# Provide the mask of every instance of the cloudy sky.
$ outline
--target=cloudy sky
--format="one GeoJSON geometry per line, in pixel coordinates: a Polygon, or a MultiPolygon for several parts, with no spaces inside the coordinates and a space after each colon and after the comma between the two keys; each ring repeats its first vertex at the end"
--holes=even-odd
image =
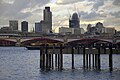
{"type": "Polygon", "coordinates": [[[76,12],[80,15],[80,19],[81,27],[86,28],[87,24],[93,24],[93,25],[97,23],[97,22],[101,22],[103,23],[105,27],[114,27],[118,30],[120,30],[120,0],[0,0],[0,27],[4,26],[8,26],[9,20],[19,20],[19,30],[20,28],[20,22],[24,20],[28,21],[29,23],[29,30],[33,27],[35,22],[40,22],[38,21],[42,20],[43,12],[44,7],[46,6],[50,6],[53,14],[53,31],[54,29],[58,29],[58,27],[56,28],[56,26],[59,26],[59,27],[63,26],[67,27],[68,26],[68,22],[69,16],[76,12]]]}

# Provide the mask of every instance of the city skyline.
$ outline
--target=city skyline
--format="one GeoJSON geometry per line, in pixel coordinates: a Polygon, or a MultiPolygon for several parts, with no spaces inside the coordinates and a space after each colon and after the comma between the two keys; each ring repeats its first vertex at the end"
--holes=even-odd
{"type": "MultiPolygon", "coordinates": [[[[8,25],[8,21],[11,20],[19,20],[19,25],[20,25],[20,22],[24,21],[24,20],[29,22],[29,24],[30,28],[34,27],[35,22],[40,22],[38,21],[43,20],[43,10],[45,6],[50,6],[53,14],[53,30],[56,26],[60,26],[68,25],[69,23],[69,16],[73,14],[74,12],[78,12],[79,13],[81,17],[80,19],[81,27],[85,29],[87,26],[87,24],[96,24],[98,22],[102,22],[106,28],[106,26],[114,27],[118,30],[120,30],[120,14],[119,16],[120,11],[119,4],[120,6],[120,1],[118,0],[83,0],[33,0],[35,1],[31,0],[1,0],[0,3],[0,27],[2,27],[8,25]]],[[[20,29],[21,26],[19,26],[19,29],[20,29]]]]}

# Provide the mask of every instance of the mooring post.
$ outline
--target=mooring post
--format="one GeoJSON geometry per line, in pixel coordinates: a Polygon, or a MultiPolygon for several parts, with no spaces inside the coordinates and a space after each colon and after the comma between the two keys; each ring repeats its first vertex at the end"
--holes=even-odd
{"type": "Polygon", "coordinates": [[[113,71],[113,67],[112,56],[113,52],[112,47],[111,45],[109,48],[110,49],[109,60],[109,68],[110,72],[113,71]]]}
{"type": "Polygon", "coordinates": [[[74,69],[74,47],[71,48],[72,60],[72,69],[74,69]]]}
{"type": "Polygon", "coordinates": [[[85,47],[83,47],[83,67],[85,70],[85,47]]]}

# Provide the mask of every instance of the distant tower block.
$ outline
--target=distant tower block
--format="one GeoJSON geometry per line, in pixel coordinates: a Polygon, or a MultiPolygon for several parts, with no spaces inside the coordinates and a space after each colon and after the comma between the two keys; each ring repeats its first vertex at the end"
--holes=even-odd
{"type": "Polygon", "coordinates": [[[50,7],[45,7],[44,11],[43,15],[44,13],[44,18],[41,22],[40,20],[40,23],[42,27],[42,32],[49,33],[50,33],[51,30],[52,32],[52,12],[50,11],[50,7]]]}
{"type": "Polygon", "coordinates": [[[69,23],[69,28],[80,28],[80,22],[78,14],[76,12],[74,13],[73,14],[71,18],[70,16],[69,23]]]}
{"type": "Polygon", "coordinates": [[[21,31],[24,32],[28,32],[28,22],[27,21],[23,21],[22,23],[21,21],[21,31]]]}
{"type": "Polygon", "coordinates": [[[10,27],[12,31],[17,31],[18,29],[18,21],[16,20],[10,20],[9,23],[9,27],[10,27]]]}

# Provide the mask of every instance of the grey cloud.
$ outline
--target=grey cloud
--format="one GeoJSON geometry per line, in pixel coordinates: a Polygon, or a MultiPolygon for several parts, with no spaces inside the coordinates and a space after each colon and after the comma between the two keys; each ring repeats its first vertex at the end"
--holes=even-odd
{"type": "Polygon", "coordinates": [[[111,15],[117,17],[115,18],[120,18],[120,11],[117,12],[111,13],[110,12],[111,15]]]}
{"type": "Polygon", "coordinates": [[[57,3],[56,1],[56,4],[64,5],[68,4],[72,4],[78,2],[83,1],[85,0],[62,0],[62,3],[57,3]]]}
{"type": "Polygon", "coordinates": [[[81,16],[81,18],[87,21],[90,20],[97,20],[102,18],[102,15],[99,14],[93,11],[94,12],[87,13],[89,12],[83,12],[83,11],[79,13],[81,16]]]}
{"type": "Polygon", "coordinates": [[[113,2],[113,6],[114,5],[120,6],[120,0],[114,0],[113,2]]]}
{"type": "Polygon", "coordinates": [[[99,8],[100,7],[104,5],[104,0],[95,0],[95,4],[93,5],[93,9],[91,10],[97,11],[99,8]]]}
{"type": "Polygon", "coordinates": [[[120,21],[119,23],[120,19],[120,18],[109,18],[105,20],[104,23],[105,26],[109,26],[118,28],[118,25],[120,28],[120,21]]]}

